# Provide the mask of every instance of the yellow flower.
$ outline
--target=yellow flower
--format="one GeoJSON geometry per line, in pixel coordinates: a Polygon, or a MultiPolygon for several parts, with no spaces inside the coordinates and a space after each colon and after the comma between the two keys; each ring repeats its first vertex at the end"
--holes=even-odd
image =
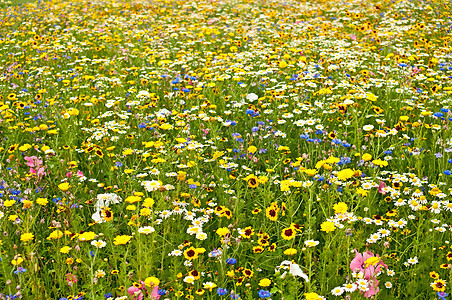
{"type": "Polygon", "coordinates": [[[297,253],[297,250],[293,248],[288,248],[290,249],[286,249],[284,252],[284,254],[289,256],[294,255],[297,253]]]}
{"type": "Polygon", "coordinates": [[[60,253],[62,253],[67,254],[72,248],[68,246],[65,246],[60,249],[60,253]]]}
{"type": "Polygon", "coordinates": [[[142,206],[144,207],[148,207],[148,208],[153,206],[155,202],[154,201],[152,198],[146,198],[143,203],[142,206]]]}
{"type": "Polygon", "coordinates": [[[137,202],[141,201],[141,197],[137,196],[130,196],[126,198],[125,201],[131,203],[131,204],[137,202]]]}
{"type": "Polygon", "coordinates": [[[368,258],[365,262],[366,266],[367,269],[370,265],[375,266],[380,260],[380,258],[378,257],[372,257],[368,258]]]}
{"type": "Polygon", "coordinates": [[[280,61],[279,63],[279,67],[281,68],[284,68],[288,66],[286,65],[288,65],[286,61],[282,60],[284,61],[280,61]]]}
{"type": "Polygon", "coordinates": [[[346,203],[342,202],[340,202],[335,204],[334,203],[333,208],[335,212],[335,214],[342,213],[340,214],[347,212],[348,207],[346,203]]]}
{"type": "Polygon", "coordinates": [[[24,233],[23,235],[22,233],[20,240],[24,242],[26,242],[32,240],[34,237],[35,236],[31,233],[24,233]]]}
{"type": "Polygon", "coordinates": [[[78,237],[80,241],[88,241],[92,240],[96,237],[96,233],[89,231],[91,232],[85,232],[79,235],[78,237]]]}
{"type": "Polygon", "coordinates": [[[31,208],[33,204],[33,202],[29,200],[23,200],[23,208],[26,209],[31,208]]]}
{"type": "Polygon", "coordinates": [[[247,152],[252,154],[256,153],[257,149],[255,146],[249,146],[247,152]]]}
{"type": "Polygon", "coordinates": [[[63,191],[67,191],[70,187],[70,184],[67,182],[63,182],[65,183],[62,183],[58,185],[59,189],[63,191]]]}
{"type": "Polygon", "coordinates": [[[125,149],[122,153],[122,155],[126,156],[129,155],[133,154],[133,150],[129,148],[127,149],[125,149]]]}
{"type": "Polygon", "coordinates": [[[336,228],[334,223],[332,222],[326,221],[321,224],[321,231],[324,231],[328,233],[334,231],[336,228]]]}
{"type": "Polygon", "coordinates": [[[356,191],[356,193],[362,196],[362,197],[366,197],[368,193],[367,191],[362,188],[357,188],[356,191]]]}
{"type": "Polygon", "coordinates": [[[149,287],[154,287],[159,285],[160,283],[159,279],[155,277],[151,276],[152,277],[147,277],[144,282],[145,282],[145,285],[149,287]]]}
{"type": "Polygon", "coordinates": [[[21,264],[24,260],[22,257],[18,257],[17,259],[14,259],[10,262],[15,266],[17,266],[21,264]]]}
{"type": "Polygon", "coordinates": [[[46,205],[48,202],[47,198],[38,198],[37,200],[36,198],[36,203],[43,206],[47,206],[46,205]]]}
{"type": "Polygon", "coordinates": [[[377,160],[373,160],[372,162],[375,166],[376,165],[380,167],[383,167],[388,166],[388,162],[380,159],[375,159],[377,160]]]}
{"type": "Polygon", "coordinates": [[[63,236],[63,232],[59,230],[56,230],[51,233],[50,234],[47,238],[47,240],[56,239],[58,239],[62,237],[63,236]]]}
{"type": "Polygon", "coordinates": [[[4,206],[6,207],[10,207],[16,203],[16,201],[14,200],[8,200],[4,201],[4,206]]]}
{"type": "Polygon", "coordinates": [[[20,151],[24,152],[33,147],[29,144],[25,144],[20,147],[19,148],[20,151]]]}
{"type": "Polygon", "coordinates": [[[312,176],[316,175],[318,171],[315,169],[306,169],[302,171],[308,175],[308,176],[312,176]]]}
{"type": "Polygon", "coordinates": [[[128,205],[126,208],[126,210],[134,211],[136,208],[136,206],[134,205],[128,205]]]}
{"type": "Polygon", "coordinates": [[[140,216],[149,216],[151,214],[151,210],[149,208],[145,207],[146,208],[142,208],[140,211],[140,216]]]}
{"type": "Polygon", "coordinates": [[[312,292],[310,293],[305,293],[304,295],[306,299],[307,300],[319,300],[321,299],[319,295],[316,293],[312,292]]]}
{"type": "Polygon", "coordinates": [[[74,263],[74,258],[70,257],[71,258],[68,258],[65,260],[66,264],[70,265],[74,263]]]}
{"type": "Polygon", "coordinates": [[[287,240],[291,240],[295,238],[296,232],[294,228],[290,227],[288,228],[284,228],[282,231],[281,235],[283,239],[287,240]]]}
{"type": "Polygon", "coordinates": [[[264,278],[259,281],[259,286],[263,287],[267,287],[270,286],[272,281],[271,280],[267,278],[264,278]]]}
{"type": "Polygon", "coordinates": [[[235,275],[235,271],[234,270],[230,270],[226,272],[226,274],[228,277],[233,278],[235,275]]]}
{"type": "Polygon", "coordinates": [[[183,171],[178,171],[177,179],[180,181],[182,181],[186,179],[186,175],[187,173],[183,171]]]}
{"type": "Polygon", "coordinates": [[[113,243],[116,245],[122,245],[126,244],[130,241],[131,237],[132,236],[126,235],[122,235],[115,237],[115,238],[113,243]]]}
{"type": "Polygon", "coordinates": [[[17,218],[18,220],[18,216],[16,215],[10,215],[8,218],[8,220],[12,221],[16,221],[17,218]]]}
{"type": "Polygon", "coordinates": [[[368,153],[364,153],[366,154],[363,154],[362,159],[365,161],[370,161],[372,159],[372,155],[368,153]]]}
{"type": "Polygon", "coordinates": [[[355,172],[353,170],[349,169],[346,169],[342,170],[337,173],[337,177],[338,179],[343,181],[348,179],[352,177],[353,176],[355,172]]]}
{"type": "Polygon", "coordinates": [[[224,236],[230,232],[228,228],[226,227],[221,227],[223,228],[218,228],[216,231],[216,233],[220,236],[224,236]]]}
{"type": "Polygon", "coordinates": [[[201,254],[205,252],[205,248],[194,248],[192,245],[191,247],[186,249],[183,254],[186,259],[191,261],[192,260],[198,258],[198,254],[201,254]]]}
{"type": "Polygon", "coordinates": [[[165,124],[160,125],[159,128],[165,130],[169,130],[173,128],[174,127],[170,124],[165,123],[165,124]]]}

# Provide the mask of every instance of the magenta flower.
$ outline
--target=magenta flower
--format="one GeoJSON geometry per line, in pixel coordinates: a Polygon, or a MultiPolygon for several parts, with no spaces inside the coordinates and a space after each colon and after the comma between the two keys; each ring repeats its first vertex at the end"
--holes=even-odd
{"type": "Polygon", "coordinates": [[[355,249],[355,258],[351,261],[350,265],[350,269],[354,272],[363,274],[365,279],[369,281],[369,290],[364,293],[364,297],[370,297],[376,294],[379,290],[378,286],[379,282],[376,278],[377,274],[381,271],[381,267],[388,268],[379,257],[379,255],[375,255],[371,252],[367,251],[362,254],[355,249]]]}
{"type": "Polygon", "coordinates": [[[142,300],[143,298],[144,297],[142,292],[141,289],[134,286],[132,286],[128,288],[128,293],[133,300],[142,300]]]}
{"type": "Polygon", "coordinates": [[[378,189],[378,193],[380,193],[384,195],[386,194],[386,191],[385,193],[384,188],[388,187],[387,186],[384,181],[380,181],[380,183],[378,189]]]}
{"type": "Polygon", "coordinates": [[[71,273],[67,273],[66,276],[66,280],[68,285],[72,287],[74,283],[77,283],[78,281],[78,280],[77,276],[71,273]]]}
{"type": "Polygon", "coordinates": [[[364,292],[363,296],[367,298],[368,298],[375,295],[379,292],[379,288],[378,286],[379,282],[377,279],[373,279],[369,281],[369,286],[368,284],[369,290],[365,292],[364,292]]]}
{"type": "Polygon", "coordinates": [[[42,159],[35,156],[30,156],[32,157],[26,156],[23,158],[27,161],[26,165],[30,167],[30,168],[29,172],[36,175],[38,180],[39,180],[44,176],[46,175],[45,168],[44,166],[43,168],[43,163],[42,159]]]}
{"type": "Polygon", "coordinates": [[[152,291],[150,299],[154,300],[158,300],[160,297],[160,295],[158,293],[159,287],[157,286],[155,286],[152,291]]]}
{"type": "MultiPolygon", "coordinates": [[[[141,285],[140,287],[130,286],[127,291],[130,297],[132,297],[132,300],[142,300],[144,299],[144,295],[148,293],[148,290],[145,285],[143,281],[140,281],[141,285]]],[[[161,297],[158,293],[159,287],[155,286],[152,291],[149,295],[149,299],[153,300],[157,300],[161,297]]]]}

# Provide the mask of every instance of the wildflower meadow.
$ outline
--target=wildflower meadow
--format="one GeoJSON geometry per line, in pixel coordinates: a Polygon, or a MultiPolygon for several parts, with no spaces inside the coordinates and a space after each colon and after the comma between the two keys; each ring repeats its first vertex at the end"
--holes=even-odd
{"type": "Polygon", "coordinates": [[[191,0],[81,0],[0,1],[0,299],[112,300],[219,299],[347,299],[451,299],[452,273],[452,40],[452,4],[441,0],[191,0]]]}

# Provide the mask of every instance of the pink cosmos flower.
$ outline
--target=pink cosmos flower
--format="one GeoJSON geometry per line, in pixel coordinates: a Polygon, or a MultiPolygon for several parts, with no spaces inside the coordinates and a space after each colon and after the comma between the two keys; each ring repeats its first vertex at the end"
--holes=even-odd
{"type": "Polygon", "coordinates": [[[369,286],[369,290],[364,293],[363,296],[367,298],[368,298],[375,295],[379,292],[379,286],[378,288],[379,281],[376,279],[372,279],[374,280],[370,280],[369,283],[368,288],[369,286]]]}
{"type": "Polygon", "coordinates": [[[37,167],[42,166],[43,162],[42,159],[35,156],[30,156],[32,157],[26,156],[23,158],[27,161],[27,165],[30,167],[37,167]]]}
{"type": "Polygon", "coordinates": [[[67,273],[66,276],[66,280],[68,285],[72,287],[74,283],[77,283],[78,281],[78,280],[77,276],[71,273],[67,273]]]}
{"type": "Polygon", "coordinates": [[[43,163],[42,159],[35,156],[25,156],[25,158],[23,158],[27,161],[26,165],[30,167],[30,168],[29,172],[36,175],[39,181],[42,177],[42,176],[46,175],[45,168],[44,166],[43,168],[43,163]]]}
{"type": "Polygon", "coordinates": [[[386,194],[386,191],[385,193],[384,188],[388,187],[387,186],[384,181],[380,181],[380,183],[378,189],[378,193],[380,193],[384,195],[386,194]]]}
{"type": "Polygon", "coordinates": [[[128,288],[128,293],[133,300],[142,300],[143,298],[144,297],[141,289],[134,286],[132,286],[128,288]]]}
{"type": "Polygon", "coordinates": [[[364,293],[364,296],[368,298],[376,294],[379,290],[378,286],[379,282],[376,278],[377,274],[381,271],[381,267],[388,268],[386,264],[385,265],[381,259],[376,260],[372,263],[365,263],[370,258],[375,257],[379,258],[379,255],[375,255],[371,252],[367,251],[362,254],[355,249],[355,257],[350,264],[350,268],[353,272],[360,273],[364,274],[364,279],[369,280],[369,290],[364,293]]]}
{"type": "MultiPolygon", "coordinates": [[[[148,290],[145,285],[143,281],[140,281],[141,285],[140,287],[130,286],[127,291],[130,297],[132,297],[132,300],[142,300],[144,299],[144,295],[148,293],[148,290]]],[[[159,287],[155,286],[152,291],[149,295],[149,299],[153,300],[157,300],[161,297],[158,293],[159,287]]]]}

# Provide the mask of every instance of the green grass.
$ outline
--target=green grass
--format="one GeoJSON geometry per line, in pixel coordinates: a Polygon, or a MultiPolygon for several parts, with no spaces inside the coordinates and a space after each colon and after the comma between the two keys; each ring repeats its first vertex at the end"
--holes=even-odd
{"type": "Polygon", "coordinates": [[[17,5],[27,3],[36,2],[33,0],[16,0],[2,1],[0,0],[0,4],[2,4],[6,3],[10,5],[17,5]]]}

